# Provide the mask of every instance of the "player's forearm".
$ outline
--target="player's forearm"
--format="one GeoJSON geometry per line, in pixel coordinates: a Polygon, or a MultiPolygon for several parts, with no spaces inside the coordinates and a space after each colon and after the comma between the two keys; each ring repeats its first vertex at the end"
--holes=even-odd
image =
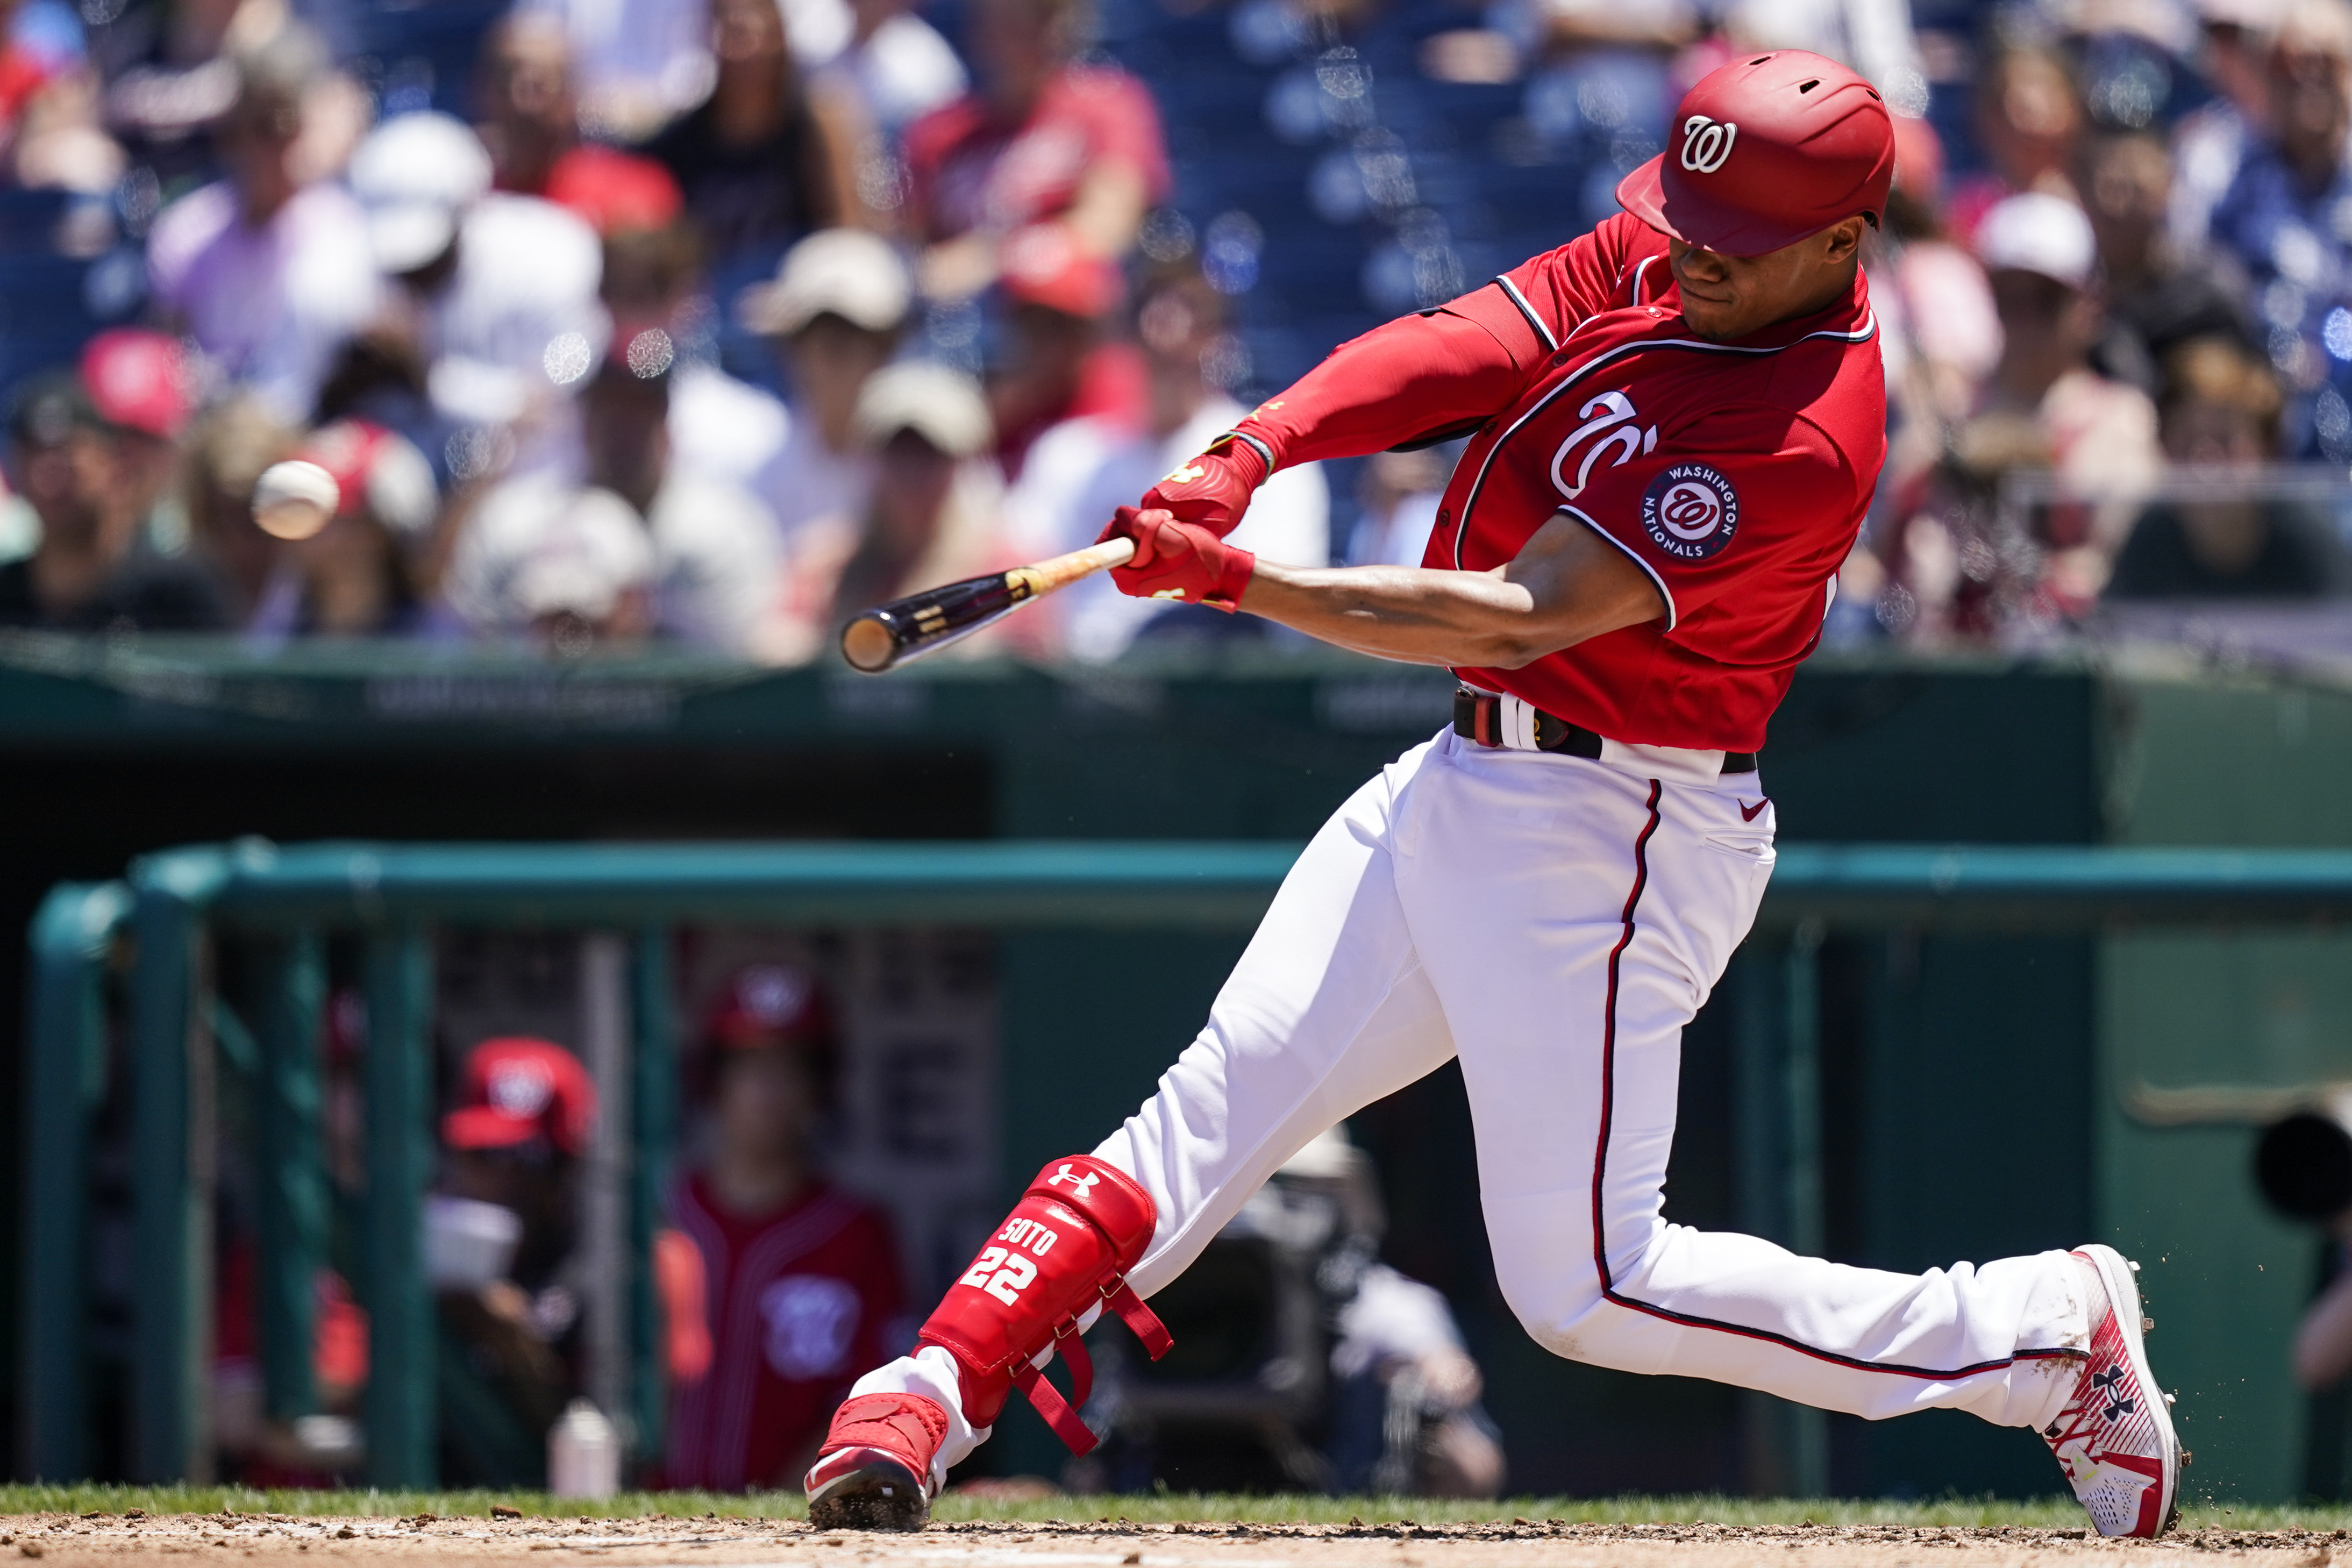
{"type": "Polygon", "coordinates": [[[1385,566],[1314,569],[1287,567],[1259,562],[1239,607],[1337,646],[1400,661],[1473,668],[1515,668],[1593,635],[1546,614],[1528,586],[1492,574],[1385,566]]]}
{"type": "Polygon", "coordinates": [[[1310,461],[1365,455],[1470,426],[1507,408],[1517,396],[1531,367],[1535,342],[1530,332],[1525,344],[1507,344],[1486,326],[1450,310],[1402,318],[1339,346],[1316,368],[1255,411],[1236,427],[1265,443],[1281,468],[1310,461]]]}

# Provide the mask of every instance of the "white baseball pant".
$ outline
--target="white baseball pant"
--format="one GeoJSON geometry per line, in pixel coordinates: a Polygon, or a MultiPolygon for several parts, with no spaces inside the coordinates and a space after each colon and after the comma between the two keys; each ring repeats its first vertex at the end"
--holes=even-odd
{"type": "MultiPolygon", "coordinates": [[[[2089,1333],[2083,1273],[2062,1250],[1910,1276],[1803,1258],[1765,1240],[1669,1224],[1660,1212],[1677,1100],[1680,1037],[1750,927],[1773,864],[1773,811],[1755,773],[1715,777],[1712,754],[1611,744],[1601,760],[1479,746],[1446,731],[1383,769],[1325,825],[1293,868],[1199,1034],[1141,1109],[1094,1152],[1139,1179],[1159,1205],[1155,1240],[1129,1279],[1144,1296],[1174,1280],[1263,1182],[1317,1133],[1459,1055],[1474,1119],[1482,1203],[1501,1290],[1530,1335],[1558,1355],[1622,1370],[1705,1377],[1872,1419],[1932,1407],[1963,1408],[1998,1425],[2041,1427],[2070,1394],[2089,1333]]],[[[948,1352],[933,1348],[866,1375],[856,1392],[923,1392],[951,1412],[941,1473],[981,1439],[961,1417],[948,1352]]]]}

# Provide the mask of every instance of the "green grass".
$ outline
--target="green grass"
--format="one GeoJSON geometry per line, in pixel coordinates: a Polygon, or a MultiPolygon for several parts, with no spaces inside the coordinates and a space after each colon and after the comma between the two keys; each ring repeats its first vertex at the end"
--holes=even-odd
{"type": "MultiPolygon", "coordinates": [[[[1592,1523],[1706,1521],[1729,1525],[1855,1524],[2075,1529],[2085,1523],[2080,1509],[2062,1497],[2025,1502],[1957,1497],[1924,1500],[1751,1499],[1708,1495],[1641,1496],[1602,1499],[1518,1498],[1486,1503],[1419,1499],[1205,1495],[1061,1496],[1026,1502],[950,1493],[933,1510],[940,1521],[1198,1522],[1344,1523],[1356,1517],[1369,1523],[1409,1520],[1424,1524],[1514,1519],[1592,1523]]],[[[536,1517],[639,1519],[653,1515],[798,1520],[805,1511],[799,1493],[632,1492],[594,1503],[528,1492],[303,1491],[222,1487],[0,1484],[0,1514],[143,1510],[152,1514],[235,1511],[319,1516],[487,1516],[495,1502],[536,1517]]],[[[2352,1505],[2284,1506],[2207,1502],[2183,1507],[2182,1529],[2352,1530],[2352,1505]]]]}

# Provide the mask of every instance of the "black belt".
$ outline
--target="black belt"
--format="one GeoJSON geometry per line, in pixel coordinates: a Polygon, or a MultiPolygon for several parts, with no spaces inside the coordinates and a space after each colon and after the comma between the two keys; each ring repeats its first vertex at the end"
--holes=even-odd
{"type": "MultiPolygon", "coordinates": [[[[1454,699],[1454,728],[1455,734],[1488,748],[1501,747],[1501,698],[1459,688],[1454,699]]],[[[1533,709],[1535,740],[1538,750],[1596,761],[1602,755],[1603,736],[1541,710],[1533,709]]],[[[1759,752],[1726,752],[1720,772],[1726,774],[1749,773],[1758,771],[1759,752]]]]}

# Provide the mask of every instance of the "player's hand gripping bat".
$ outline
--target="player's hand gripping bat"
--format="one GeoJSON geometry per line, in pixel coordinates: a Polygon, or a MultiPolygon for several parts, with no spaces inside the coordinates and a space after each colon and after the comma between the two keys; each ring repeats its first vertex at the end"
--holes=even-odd
{"type": "Polygon", "coordinates": [[[845,661],[861,672],[877,675],[933,652],[996,623],[1021,606],[1101,570],[1125,564],[1136,552],[1132,540],[1118,538],[1011,571],[963,580],[908,595],[862,613],[845,626],[840,643],[845,661]]]}

